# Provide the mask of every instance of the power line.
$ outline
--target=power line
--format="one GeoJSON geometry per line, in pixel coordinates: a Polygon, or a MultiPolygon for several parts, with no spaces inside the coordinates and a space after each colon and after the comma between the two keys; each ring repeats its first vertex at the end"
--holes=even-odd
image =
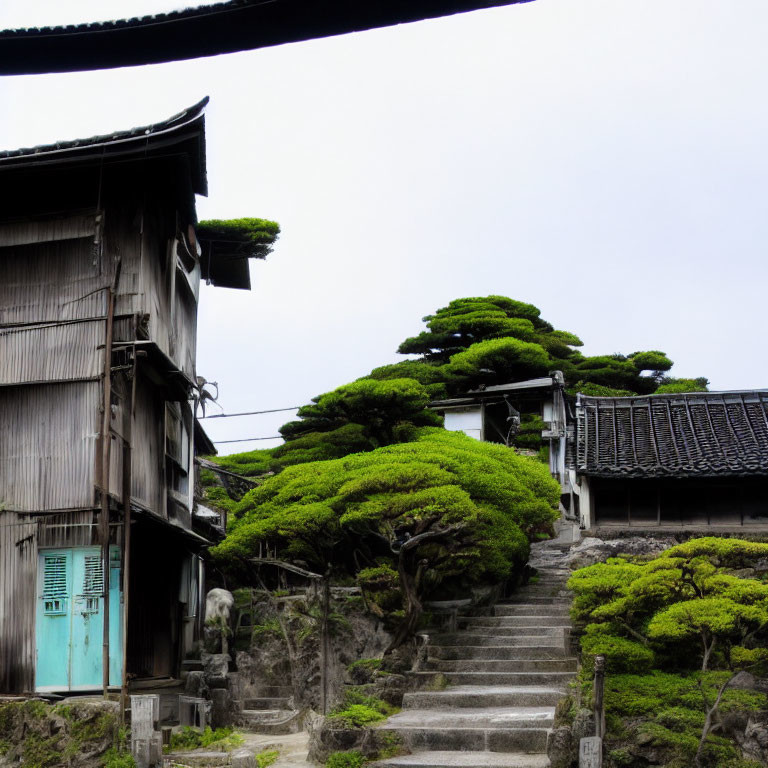
{"type": "MultiPolygon", "coordinates": [[[[216,414],[208,416],[203,416],[197,418],[201,419],[207,419],[222,418],[264,414],[269,413],[297,410],[301,407],[297,405],[297,407],[273,409],[249,412],[244,412],[228,414],[216,414]]],[[[269,438],[253,438],[256,439],[271,439],[269,438]]]]}
{"type": "Polygon", "coordinates": [[[251,441],[260,440],[283,439],[281,435],[277,435],[279,436],[247,438],[233,440],[213,441],[215,444],[234,443],[251,441]]]}

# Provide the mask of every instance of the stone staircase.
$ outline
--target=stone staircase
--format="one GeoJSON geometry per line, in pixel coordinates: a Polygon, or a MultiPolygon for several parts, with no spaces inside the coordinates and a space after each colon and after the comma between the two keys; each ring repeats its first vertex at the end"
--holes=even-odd
{"type": "Polygon", "coordinates": [[[255,733],[279,735],[299,732],[303,725],[303,713],[293,707],[293,690],[291,686],[271,686],[262,688],[260,697],[246,699],[238,719],[238,725],[244,730],[255,733]]]}
{"type": "Polygon", "coordinates": [[[511,599],[496,604],[489,616],[459,616],[456,632],[430,636],[427,670],[418,674],[426,688],[405,694],[402,712],[389,718],[380,729],[397,735],[412,754],[373,763],[376,768],[548,768],[547,738],[554,721],[555,707],[576,671],[577,658],[570,656],[568,609],[572,600],[565,586],[569,573],[562,561],[574,538],[567,528],[557,539],[534,545],[530,564],[538,569],[538,580],[518,590],[511,599]],[[429,689],[442,676],[449,684],[442,690],[429,689]]]}

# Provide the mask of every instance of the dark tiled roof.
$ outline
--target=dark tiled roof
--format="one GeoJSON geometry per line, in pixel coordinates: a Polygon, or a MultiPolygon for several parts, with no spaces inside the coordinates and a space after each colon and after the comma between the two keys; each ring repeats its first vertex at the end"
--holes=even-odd
{"type": "Polygon", "coordinates": [[[577,406],[576,467],[583,474],[606,477],[679,477],[768,475],[768,390],[757,391],[660,395],[640,397],[602,398],[579,395],[577,406]]]}
{"type": "Polygon", "coordinates": [[[166,142],[175,143],[192,138],[196,141],[194,148],[189,150],[195,155],[192,159],[196,172],[196,193],[205,194],[207,190],[203,111],[209,100],[207,96],[198,103],[161,122],[88,138],[69,140],[31,147],[0,151],[0,170],[32,164],[85,159],[91,156],[107,157],[148,151],[166,142]]]}
{"type": "Polygon", "coordinates": [[[0,75],[11,75],[74,71],[140,65],[208,56],[336,35],[463,12],[530,1],[526,0],[369,0],[325,0],[231,0],[222,3],[143,17],[76,25],[0,31],[0,75]]]}

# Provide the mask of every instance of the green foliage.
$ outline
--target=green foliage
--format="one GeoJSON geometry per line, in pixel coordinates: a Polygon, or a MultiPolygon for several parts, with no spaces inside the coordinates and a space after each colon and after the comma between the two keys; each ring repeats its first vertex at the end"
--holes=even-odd
{"type": "Polygon", "coordinates": [[[567,390],[569,394],[574,395],[580,393],[588,396],[599,397],[625,397],[634,395],[635,393],[629,390],[612,388],[604,386],[591,382],[581,380],[567,390]]]}
{"type": "Polygon", "coordinates": [[[550,366],[550,357],[541,345],[520,340],[516,338],[501,338],[478,342],[467,349],[457,353],[451,357],[450,362],[446,367],[451,375],[461,382],[465,389],[484,383],[494,383],[525,379],[546,374],[550,366]]]}
{"type": "Polygon", "coordinates": [[[228,537],[212,551],[221,564],[254,556],[262,543],[277,549],[281,557],[301,560],[313,568],[324,569],[326,563],[333,562],[338,570],[357,575],[365,589],[376,591],[376,581],[386,590],[395,586],[392,564],[385,561],[373,568],[360,568],[352,554],[357,550],[370,562],[381,556],[392,558],[389,542],[425,533],[449,530],[415,547],[411,567],[423,559],[429,564],[420,588],[428,590],[451,578],[471,583],[505,578],[528,557],[528,536],[549,528],[556,514],[560,488],[543,465],[500,446],[478,442],[462,434],[427,428],[419,431],[414,441],[336,460],[292,466],[247,494],[235,510],[228,537]]]}
{"type": "Polygon", "coordinates": [[[231,728],[218,728],[214,730],[209,726],[202,731],[185,725],[179,732],[171,734],[170,752],[192,750],[200,748],[205,748],[220,751],[230,751],[244,743],[243,737],[231,728]]]}
{"type": "Polygon", "coordinates": [[[279,463],[274,460],[272,449],[258,449],[256,450],[223,456],[216,456],[206,457],[211,461],[216,463],[224,469],[246,477],[257,477],[273,471],[279,468],[279,463]]]}
{"type": "Polygon", "coordinates": [[[405,378],[416,380],[423,385],[431,400],[437,400],[448,396],[448,384],[452,378],[447,368],[442,365],[413,360],[405,360],[400,362],[379,367],[371,371],[368,378],[379,380],[385,380],[405,378]]]}
{"type": "Polygon", "coordinates": [[[227,251],[233,251],[245,257],[262,259],[272,252],[272,247],[280,232],[280,227],[276,222],[257,218],[238,218],[240,219],[220,220],[216,219],[201,221],[197,227],[197,237],[201,242],[221,247],[227,251]]]}
{"type": "MultiPolygon", "coordinates": [[[[729,676],[730,672],[714,672],[685,675],[654,671],[649,674],[614,674],[606,676],[605,699],[608,744],[638,740],[666,751],[665,765],[692,766],[706,716],[706,701],[713,701],[719,688],[729,676]]],[[[748,712],[757,712],[765,709],[768,704],[768,695],[751,691],[725,689],[721,710],[725,712],[737,710],[748,712]]],[[[730,764],[739,757],[737,748],[727,739],[710,736],[705,751],[706,764],[717,768],[730,764]]],[[[617,761],[617,765],[633,765],[617,761]]],[[[629,750],[619,747],[628,755],[629,750]]]]}
{"type": "Polygon", "coordinates": [[[380,721],[386,719],[386,715],[375,709],[361,704],[353,704],[342,709],[335,711],[328,715],[328,719],[334,726],[346,728],[360,728],[368,726],[380,721]]]}
{"type": "Polygon", "coordinates": [[[236,501],[230,497],[226,490],[221,486],[212,485],[205,487],[205,499],[208,506],[225,511],[229,514],[233,512],[237,505],[236,501]]]}
{"type": "Polygon", "coordinates": [[[255,757],[257,768],[268,768],[275,763],[279,756],[279,750],[265,750],[255,755],[255,757]]]}
{"type": "Polygon", "coordinates": [[[662,380],[661,385],[655,390],[655,394],[671,394],[680,393],[703,392],[708,391],[708,380],[703,377],[692,379],[678,379],[666,377],[662,380]]]}
{"type": "Polygon", "coordinates": [[[642,672],[650,669],[654,662],[654,654],[652,650],[640,643],[617,635],[611,631],[611,626],[606,624],[589,624],[581,642],[582,651],[586,659],[598,655],[606,656],[606,671],[619,673],[634,672],[642,672]]]}
{"type": "MultiPolygon", "coordinates": [[[[603,396],[626,396],[653,392],[659,384],[667,381],[663,375],[672,367],[672,362],[664,353],[657,350],[635,352],[629,355],[609,355],[584,357],[576,348],[583,344],[575,334],[558,330],[541,318],[540,310],[534,306],[500,296],[457,299],[423,319],[428,329],[404,341],[399,348],[399,353],[421,355],[420,359],[409,363],[418,374],[413,375],[436,392],[436,397],[445,397],[439,387],[441,382],[452,395],[482,383],[499,384],[540,375],[555,369],[563,370],[570,391],[603,396]]],[[[376,376],[390,376],[394,365],[376,371],[376,376]]]]}
{"type": "Polygon", "coordinates": [[[368,696],[353,688],[346,691],[344,698],[344,705],[332,711],[327,717],[335,727],[347,728],[362,728],[382,721],[400,710],[375,696],[368,696]]]}
{"type": "Polygon", "coordinates": [[[585,654],[599,653],[604,648],[609,656],[617,655],[612,650],[630,642],[647,646],[647,651],[659,654],[658,663],[674,666],[695,659],[703,649],[702,665],[705,670],[712,661],[735,664],[760,661],[752,649],[759,643],[759,633],[768,627],[768,585],[754,579],[737,578],[730,570],[743,567],[768,554],[768,544],[732,539],[706,537],[675,546],[653,559],[643,562],[631,562],[620,557],[576,571],[568,582],[575,594],[572,612],[574,620],[587,624],[581,647],[585,654]],[[725,652],[734,647],[722,660],[712,658],[712,653],[721,649],[725,652]]]}
{"type": "Polygon", "coordinates": [[[348,423],[325,432],[312,431],[290,440],[272,450],[272,454],[275,460],[275,464],[281,468],[295,464],[340,458],[350,454],[373,450],[377,445],[375,440],[367,435],[367,431],[364,425],[356,423],[348,423]]]}
{"type": "Polygon", "coordinates": [[[116,747],[112,747],[105,753],[102,764],[104,768],[136,768],[136,764],[134,759],[130,752],[116,747]]]}
{"type": "Polygon", "coordinates": [[[768,623],[768,614],[765,609],[757,606],[744,605],[723,597],[694,599],[674,604],[654,615],[648,625],[648,636],[653,639],[668,641],[673,641],[697,637],[703,634],[717,637],[722,639],[742,637],[752,630],[768,623]]]}
{"type": "Polygon", "coordinates": [[[515,447],[538,451],[542,447],[542,432],[546,427],[545,423],[538,414],[529,414],[522,414],[521,423],[518,432],[514,439],[515,447]]]}
{"type": "Polygon", "coordinates": [[[279,429],[286,441],[311,432],[329,432],[350,423],[364,426],[364,435],[376,445],[388,445],[398,440],[395,429],[400,425],[427,426],[440,424],[440,418],[432,411],[427,408],[430,398],[424,387],[415,380],[406,378],[382,380],[363,378],[314,398],[312,404],[304,406],[298,410],[299,421],[290,422],[279,429]]]}
{"type": "Polygon", "coordinates": [[[349,751],[347,752],[337,752],[330,754],[325,764],[325,768],[362,768],[366,761],[363,755],[358,751],[349,751]]]}
{"type": "Polygon", "coordinates": [[[717,567],[734,568],[741,568],[746,567],[758,559],[768,557],[768,543],[757,542],[733,538],[703,537],[689,540],[666,551],[660,556],[666,558],[682,558],[689,561],[695,558],[704,557],[717,567]]]}

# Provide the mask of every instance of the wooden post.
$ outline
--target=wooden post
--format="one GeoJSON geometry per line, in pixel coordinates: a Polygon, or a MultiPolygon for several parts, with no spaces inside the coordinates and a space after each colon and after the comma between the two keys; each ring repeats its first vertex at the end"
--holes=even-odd
{"type": "Polygon", "coordinates": [[[320,657],[321,691],[321,708],[323,716],[327,714],[328,690],[328,666],[329,644],[329,630],[328,621],[330,606],[330,567],[326,572],[323,578],[322,591],[322,610],[323,612],[321,630],[320,657]]]}
{"type": "Polygon", "coordinates": [[[111,442],[111,404],[112,382],[111,378],[115,301],[115,297],[120,278],[121,261],[117,261],[113,283],[107,290],[107,305],[103,373],[103,390],[101,442],[101,455],[100,530],[103,586],[103,632],[102,677],[103,696],[107,699],[109,683],[110,631],[110,611],[109,598],[110,576],[110,513],[109,490],[111,442]]]}
{"type": "Polygon", "coordinates": [[[601,655],[597,655],[594,659],[594,676],[593,693],[595,728],[595,735],[600,738],[604,737],[605,729],[604,696],[605,666],[605,657],[601,655]]]}
{"type": "MultiPolygon", "coordinates": [[[[122,646],[121,714],[121,722],[125,724],[125,715],[128,702],[128,688],[127,665],[129,599],[130,589],[131,520],[132,450],[132,425],[135,406],[137,383],[137,351],[134,346],[133,353],[134,357],[131,375],[131,392],[129,404],[124,404],[123,415],[123,486],[122,490],[123,524],[123,555],[122,560],[123,570],[122,577],[123,609],[122,646]]],[[[135,317],[134,324],[134,339],[137,328],[138,321],[135,317]]]]}
{"type": "Polygon", "coordinates": [[[111,438],[111,395],[112,391],[111,368],[115,303],[114,292],[110,287],[107,291],[107,307],[103,375],[103,405],[101,439],[101,454],[100,533],[102,564],[103,592],[103,634],[102,679],[103,697],[107,697],[109,684],[110,616],[109,596],[110,578],[110,512],[109,493],[111,438]]]}

